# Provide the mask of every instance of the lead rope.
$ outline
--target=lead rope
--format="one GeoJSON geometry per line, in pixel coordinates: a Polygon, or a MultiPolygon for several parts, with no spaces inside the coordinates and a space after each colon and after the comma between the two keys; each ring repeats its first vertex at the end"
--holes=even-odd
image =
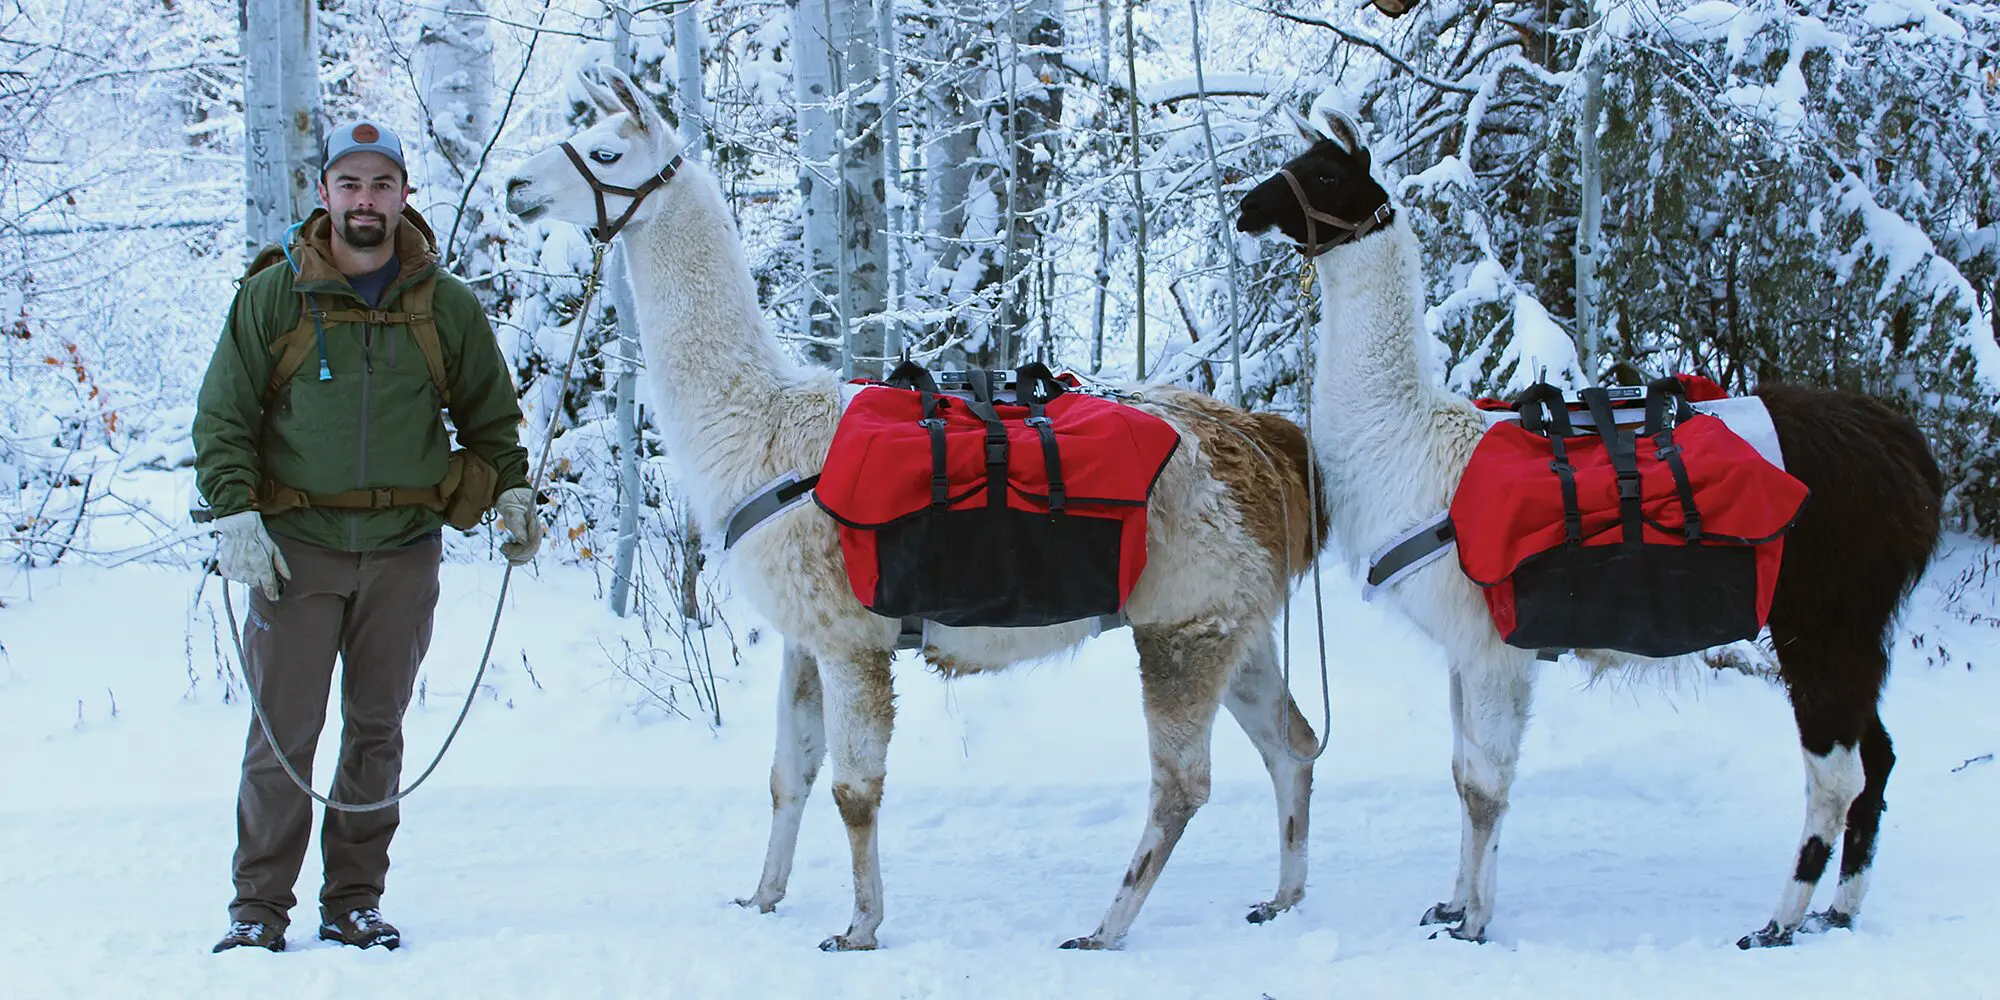
{"type": "MultiPolygon", "coordinates": [[[[224,604],[252,712],[286,775],[297,787],[330,810],[345,812],[371,812],[393,806],[422,786],[440,764],[469,713],[490,658],[515,564],[509,562],[503,575],[496,606],[476,672],[460,712],[434,758],[414,782],[389,797],[374,803],[356,804],[337,802],[314,791],[309,782],[302,778],[275,737],[250,677],[227,580],[223,581],[224,604]]],[[[572,378],[574,365],[589,318],[588,308],[598,289],[608,242],[593,242],[593,265],[577,315],[575,334],[531,482],[531,489],[539,495],[564,397],[572,378]]]]}
{"type": "MultiPolygon", "coordinates": [[[[1321,540],[1317,536],[1318,477],[1316,460],[1311,460],[1310,407],[1308,403],[1307,428],[1308,461],[1306,470],[1308,502],[1314,506],[1307,513],[1307,530],[1314,544],[1311,550],[1314,601],[1318,625],[1319,669],[1322,697],[1322,726],[1315,750],[1309,755],[1301,756],[1291,750],[1291,718],[1284,708],[1291,703],[1290,618],[1291,549],[1288,541],[1282,545],[1282,575],[1278,589],[1285,597],[1281,614],[1281,673],[1287,698],[1277,705],[1279,729],[1284,734],[1286,754],[1296,762],[1311,763],[1324,754],[1330,741],[1330,691],[1326,658],[1318,553],[1321,540]]],[[[1275,458],[1252,437],[1231,425],[1215,420],[1207,413],[1163,399],[1153,398],[1138,392],[1124,392],[1100,386],[1096,391],[1111,397],[1146,403],[1226,429],[1244,441],[1281,480],[1283,473],[1275,458]]],[[[1285,491],[1279,490],[1282,523],[1289,529],[1290,513],[1285,491]]]]}

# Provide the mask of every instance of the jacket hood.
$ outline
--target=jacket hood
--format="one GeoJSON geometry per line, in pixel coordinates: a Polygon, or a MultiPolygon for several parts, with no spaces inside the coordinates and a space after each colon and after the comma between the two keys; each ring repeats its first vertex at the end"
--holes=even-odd
{"type": "MultiPolygon", "coordinates": [[[[317,208],[298,226],[289,250],[298,285],[325,281],[346,287],[348,278],[333,264],[331,245],[333,223],[326,208],[317,208]]],[[[438,261],[434,231],[413,207],[405,205],[400,214],[401,221],[396,230],[396,253],[400,261],[400,270],[393,284],[399,284],[418,276],[438,261]]]]}

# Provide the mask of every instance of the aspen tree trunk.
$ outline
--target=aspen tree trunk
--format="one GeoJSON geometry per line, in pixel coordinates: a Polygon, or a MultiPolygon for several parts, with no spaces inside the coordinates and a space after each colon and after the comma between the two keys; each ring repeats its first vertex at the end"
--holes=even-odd
{"type": "Polygon", "coordinates": [[[311,3],[267,0],[238,0],[240,40],[245,59],[245,123],[246,255],[263,245],[280,242],[291,223],[305,218],[317,203],[316,185],[323,152],[314,9],[311,3]]]}
{"type": "Polygon", "coordinates": [[[1010,59],[1004,71],[1008,95],[1006,136],[1011,154],[1007,161],[1005,286],[995,360],[1008,367],[1019,362],[1019,341],[1028,323],[1030,297],[1019,276],[1039,257],[1046,228],[1039,210],[1046,204],[1059,149],[1056,133],[1061,123],[1063,96],[1060,63],[1064,37],[1060,5],[1054,0],[1009,0],[1010,59]]]}
{"type": "Polygon", "coordinates": [[[831,0],[794,0],[791,42],[800,151],[800,180],[805,280],[799,318],[801,335],[807,338],[806,360],[819,365],[845,364],[838,328],[839,267],[841,247],[837,190],[838,122],[831,103],[835,91],[831,0]]]}
{"type": "Polygon", "coordinates": [[[872,0],[831,0],[841,63],[838,79],[842,95],[839,140],[839,169],[841,209],[842,309],[846,377],[880,377],[886,339],[880,315],[887,306],[887,194],[884,180],[883,99],[879,23],[872,0]]]}
{"type": "MultiPolygon", "coordinates": [[[[415,55],[416,74],[428,119],[425,125],[435,144],[435,155],[409,155],[416,202],[436,233],[465,232],[468,250],[459,255],[467,261],[458,273],[478,273],[490,263],[490,239],[483,236],[485,207],[482,199],[467,198],[464,219],[454,218],[464,190],[493,129],[493,46],[484,12],[486,0],[455,0],[450,15],[441,9],[426,9],[421,21],[415,55]]],[[[449,253],[453,248],[440,246],[440,253],[449,253]]]]}
{"type": "Polygon", "coordinates": [[[985,198],[999,171],[981,148],[992,98],[985,88],[991,58],[989,7],[981,0],[945,0],[938,4],[937,25],[924,58],[942,80],[924,87],[926,117],[925,226],[932,269],[930,304],[950,311],[944,335],[959,345],[946,351],[940,360],[947,366],[992,367],[996,317],[990,308],[973,300],[980,291],[1002,280],[1002,268],[995,249],[974,241],[991,239],[990,221],[975,217],[968,209],[985,198]]]}
{"type": "Polygon", "coordinates": [[[701,6],[698,0],[687,0],[673,15],[673,37],[676,61],[674,93],[681,109],[681,132],[684,144],[691,151],[706,148],[705,123],[708,114],[704,88],[701,6]]]}
{"type": "MultiPolygon", "coordinates": [[[[636,326],[636,307],[623,243],[618,241],[605,259],[602,279],[617,323],[618,371],[613,387],[618,466],[616,512],[617,531],[613,572],[607,595],[608,607],[621,618],[627,614],[638,535],[637,518],[644,494],[640,469],[636,403],[638,359],[641,355],[636,326]]],[[[621,6],[613,9],[613,66],[629,76],[633,69],[629,11],[621,6]]],[[[589,323],[589,317],[579,317],[578,322],[589,323]]]]}
{"type": "Polygon", "coordinates": [[[1599,311],[1599,287],[1595,271],[1601,233],[1601,165],[1596,135],[1600,126],[1604,62],[1593,46],[1586,42],[1583,92],[1577,130],[1580,190],[1580,215],[1575,253],[1575,305],[1580,367],[1593,384],[1598,379],[1603,347],[1599,311]]]}
{"type": "MultiPolygon", "coordinates": [[[[681,132],[685,146],[691,151],[707,149],[708,136],[704,70],[701,43],[703,35],[699,0],[690,0],[675,12],[673,23],[677,82],[674,89],[681,108],[681,132]]],[[[687,512],[678,526],[683,538],[679,593],[680,613],[685,620],[698,621],[702,619],[699,597],[699,575],[705,564],[699,522],[687,512]]],[[[633,430],[634,448],[633,467],[636,474],[638,437],[636,425],[633,430]]],[[[634,330],[630,356],[637,358],[639,350],[634,330]]]]}
{"type": "MultiPolygon", "coordinates": [[[[887,229],[883,241],[883,261],[887,286],[886,311],[893,312],[903,308],[906,266],[895,248],[900,234],[906,231],[899,136],[900,125],[898,48],[895,23],[896,0],[877,0],[877,33],[882,65],[882,90],[881,119],[883,182],[887,229]]],[[[886,316],[881,326],[883,355],[896,358],[904,349],[901,322],[886,316]]]]}
{"type": "Polygon", "coordinates": [[[1143,149],[1141,142],[1136,74],[1136,51],[1134,21],[1135,0],[1126,0],[1124,32],[1126,42],[1128,115],[1131,149],[1131,169],[1136,227],[1135,267],[1135,320],[1136,324],[1135,377],[1142,381],[1146,375],[1146,262],[1147,218],[1142,171],[1143,149]]]}
{"type": "MultiPolygon", "coordinates": [[[[1099,198],[1096,209],[1097,239],[1091,356],[1091,372],[1096,373],[1102,369],[1107,300],[1110,277],[1110,215],[1104,199],[1099,198]]],[[[1106,99],[1100,103],[1100,108],[1109,109],[1108,94],[1113,46],[1109,0],[1097,0],[1099,38],[1098,85],[1106,89],[1106,99]]],[[[1114,158],[1114,145],[1110,138],[1112,119],[1108,113],[1100,113],[1097,168],[1109,174],[1114,158]]]]}

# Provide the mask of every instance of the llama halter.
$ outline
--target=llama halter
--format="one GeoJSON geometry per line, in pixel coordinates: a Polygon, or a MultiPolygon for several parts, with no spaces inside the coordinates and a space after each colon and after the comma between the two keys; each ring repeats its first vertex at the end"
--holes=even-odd
{"type": "Polygon", "coordinates": [[[1306,243],[1296,248],[1308,261],[1335,247],[1353,242],[1393,220],[1394,212],[1387,200],[1367,217],[1357,222],[1349,222],[1315,208],[1310,202],[1300,182],[1289,168],[1281,168],[1278,173],[1287,181],[1305,217],[1307,233],[1306,243]],[[1324,223],[1342,231],[1324,244],[1318,242],[1316,223],[1324,223]]]}
{"type": "Polygon", "coordinates": [[[570,142],[566,141],[559,146],[593,190],[598,224],[589,231],[599,243],[608,243],[630,220],[645,198],[674,177],[684,160],[678,153],[656,174],[650,177],[637,188],[611,185],[602,182],[592,172],[587,163],[570,142]],[[615,221],[609,221],[605,201],[605,194],[621,195],[632,199],[625,210],[615,221]]]}

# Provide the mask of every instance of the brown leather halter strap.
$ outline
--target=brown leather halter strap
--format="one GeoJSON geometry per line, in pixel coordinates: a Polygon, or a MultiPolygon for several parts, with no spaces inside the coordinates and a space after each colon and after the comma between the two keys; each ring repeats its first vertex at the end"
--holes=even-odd
{"type": "Polygon", "coordinates": [[[600,242],[608,242],[629,222],[644,198],[673,178],[684,159],[677,153],[667,165],[636,188],[605,184],[595,177],[585,160],[569,142],[565,141],[559,145],[592,188],[595,199],[598,224],[591,231],[592,236],[600,242]],[[625,210],[615,221],[609,221],[605,200],[605,194],[621,195],[632,199],[625,210]]]}
{"type": "Polygon", "coordinates": [[[1288,183],[1306,219],[1307,242],[1297,248],[1304,258],[1314,258],[1333,248],[1359,239],[1375,229],[1390,223],[1394,217],[1393,210],[1387,200],[1369,216],[1356,223],[1347,221],[1318,210],[1311,205],[1301,183],[1288,168],[1280,168],[1279,173],[1288,183]],[[1342,231],[1323,244],[1318,241],[1316,223],[1323,223],[1342,231]]]}

